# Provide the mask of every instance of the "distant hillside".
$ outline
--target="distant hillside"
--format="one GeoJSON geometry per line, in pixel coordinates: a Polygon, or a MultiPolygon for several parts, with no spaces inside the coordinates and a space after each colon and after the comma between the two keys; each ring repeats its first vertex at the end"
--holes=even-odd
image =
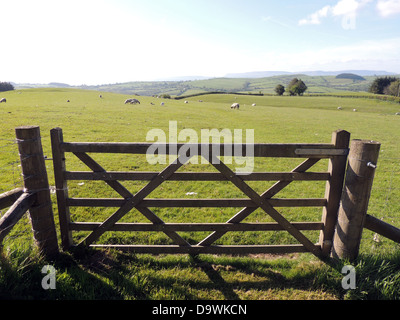
{"type": "Polygon", "coordinates": [[[290,72],[280,71],[261,71],[241,73],[230,73],[225,76],[231,78],[261,78],[274,76],[285,75],[304,74],[310,76],[336,76],[343,73],[351,73],[356,74],[362,76],[367,76],[390,75],[394,75],[395,73],[379,70],[353,70],[331,71],[320,71],[315,71],[290,72]]]}
{"type": "Polygon", "coordinates": [[[216,78],[203,80],[181,81],[162,81],[132,82],[93,86],[81,86],[77,88],[119,93],[130,95],[137,95],[150,96],[164,94],[168,94],[174,96],[190,95],[205,92],[228,92],[251,93],[275,94],[274,89],[279,83],[286,87],[293,77],[301,78],[308,87],[306,94],[319,94],[349,91],[357,92],[362,91],[367,91],[371,83],[375,78],[371,76],[363,78],[364,80],[355,81],[347,78],[341,79],[334,76],[310,76],[302,74],[291,74],[289,75],[282,75],[260,78],[216,78]]]}
{"type": "MultiPolygon", "coordinates": [[[[344,92],[367,92],[371,83],[377,77],[374,75],[365,75],[373,73],[390,74],[384,71],[375,71],[360,70],[352,72],[336,72],[332,75],[322,75],[298,74],[278,71],[279,75],[271,75],[276,72],[267,72],[271,76],[261,77],[265,72],[244,73],[250,77],[235,77],[236,74],[229,74],[233,77],[216,78],[195,80],[163,81],[140,81],[100,85],[86,86],[71,86],[71,88],[87,89],[101,91],[119,93],[129,95],[153,96],[163,94],[168,94],[171,96],[178,96],[191,95],[206,92],[226,92],[275,94],[274,90],[277,85],[281,84],[286,87],[294,77],[302,79],[306,84],[308,88],[305,94],[320,94],[344,92]]],[[[60,83],[52,83],[48,84],[15,84],[15,89],[28,88],[53,87],[70,87],[66,84],[60,83]]]]}

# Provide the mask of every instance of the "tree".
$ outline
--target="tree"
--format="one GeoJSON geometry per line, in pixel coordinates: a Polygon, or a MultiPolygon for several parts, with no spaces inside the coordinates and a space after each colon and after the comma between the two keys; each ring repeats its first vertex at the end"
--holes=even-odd
{"type": "Polygon", "coordinates": [[[275,93],[276,91],[277,95],[282,96],[285,91],[285,87],[283,85],[279,84],[275,87],[275,93]]]}
{"type": "Polygon", "coordinates": [[[400,96],[400,79],[397,80],[392,82],[391,81],[390,85],[389,85],[384,88],[383,93],[387,95],[390,95],[398,97],[400,96]]]}
{"type": "Polygon", "coordinates": [[[9,91],[14,90],[14,86],[11,83],[7,82],[0,82],[0,92],[7,91],[9,91]]]}
{"type": "Polygon", "coordinates": [[[385,88],[391,85],[391,83],[396,81],[399,80],[398,78],[394,77],[390,77],[384,76],[386,77],[379,77],[374,80],[371,85],[369,89],[369,92],[376,94],[384,94],[384,92],[385,88]]]}
{"type": "Polygon", "coordinates": [[[304,94],[304,93],[307,89],[307,87],[306,85],[301,79],[293,78],[289,84],[288,87],[289,92],[291,96],[298,95],[300,96],[304,94]]]}

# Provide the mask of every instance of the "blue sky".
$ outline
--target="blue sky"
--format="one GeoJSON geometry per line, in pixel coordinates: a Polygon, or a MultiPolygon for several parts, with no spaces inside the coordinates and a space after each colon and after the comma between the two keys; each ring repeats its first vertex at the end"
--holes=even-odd
{"type": "Polygon", "coordinates": [[[116,0],[14,0],[0,3],[1,20],[0,81],[45,83],[52,82],[63,82],[75,85],[84,84],[96,84],[146,80],[193,75],[217,77],[230,73],[257,71],[290,71],[362,69],[383,70],[400,73],[400,0],[342,0],[322,1],[306,0],[302,1],[288,0],[275,1],[257,0],[116,0]]]}

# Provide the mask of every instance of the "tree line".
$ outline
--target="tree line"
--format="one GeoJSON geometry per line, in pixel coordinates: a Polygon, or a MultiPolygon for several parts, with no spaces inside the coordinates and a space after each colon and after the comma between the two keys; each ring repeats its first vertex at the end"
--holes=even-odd
{"type": "Polygon", "coordinates": [[[14,90],[14,86],[11,83],[7,82],[0,82],[0,92],[7,91],[9,91],[14,90]]]}
{"type": "Polygon", "coordinates": [[[398,97],[400,96],[400,79],[395,77],[389,77],[385,76],[387,77],[379,77],[374,80],[371,85],[369,89],[369,92],[376,94],[381,94],[390,95],[398,97]]]}

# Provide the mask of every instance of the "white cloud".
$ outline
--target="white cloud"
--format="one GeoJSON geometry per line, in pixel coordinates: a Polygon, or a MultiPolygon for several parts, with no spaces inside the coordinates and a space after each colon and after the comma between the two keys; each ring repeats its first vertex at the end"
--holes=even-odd
{"type": "Polygon", "coordinates": [[[378,0],[377,7],[379,13],[382,17],[386,17],[394,15],[400,13],[400,0],[378,0]]]}
{"type": "Polygon", "coordinates": [[[316,50],[308,50],[284,53],[271,51],[265,54],[263,61],[270,61],[270,65],[266,65],[259,61],[265,70],[284,70],[298,72],[312,70],[337,70],[356,69],[379,70],[385,70],[395,72],[400,72],[400,38],[392,38],[390,39],[360,41],[350,45],[324,47],[316,50]]]}
{"type": "Polygon", "coordinates": [[[340,0],[336,5],[332,6],[328,5],[319,10],[314,13],[310,14],[306,19],[301,19],[298,24],[301,25],[313,24],[314,25],[321,24],[321,19],[329,16],[344,17],[355,17],[358,11],[367,4],[373,0],[340,0]]]}
{"type": "Polygon", "coordinates": [[[299,23],[299,25],[305,25],[310,24],[317,25],[321,23],[321,18],[325,18],[331,10],[332,9],[330,5],[326,6],[312,14],[308,16],[308,18],[300,20],[299,23]]]}

